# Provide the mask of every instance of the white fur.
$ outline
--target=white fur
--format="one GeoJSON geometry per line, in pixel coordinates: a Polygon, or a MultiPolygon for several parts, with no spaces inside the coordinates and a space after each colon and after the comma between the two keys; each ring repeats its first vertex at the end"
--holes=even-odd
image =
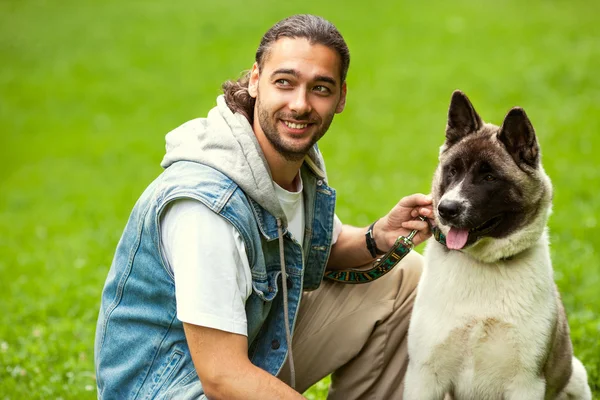
{"type": "Polygon", "coordinates": [[[537,395],[531,398],[543,398],[544,386],[540,386],[536,368],[547,347],[557,308],[547,306],[555,303],[551,269],[544,236],[539,244],[512,260],[505,266],[481,264],[471,257],[458,251],[449,252],[436,242],[429,242],[425,253],[426,267],[420,282],[409,331],[409,349],[410,363],[406,381],[406,399],[434,399],[453,388],[459,399],[499,398],[513,386],[529,386],[536,388],[537,395]],[[523,383],[514,379],[523,375],[531,374],[523,383]],[[488,369],[476,368],[475,363],[489,364],[488,369]],[[434,391],[437,395],[422,395],[428,391],[434,391]]]}
{"type": "Polygon", "coordinates": [[[458,183],[451,189],[445,192],[443,196],[441,197],[440,202],[440,203],[445,200],[454,201],[461,203],[466,203],[467,201],[466,197],[462,194],[462,186],[464,182],[464,179],[458,183]]]}
{"type": "MultiPolygon", "coordinates": [[[[456,399],[544,399],[545,383],[539,372],[539,366],[543,364],[557,316],[557,297],[550,258],[548,237],[545,227],[548,212],[541,212],[527,228],[501,240],[492,240],[465,251],[448,250],[431,238],[425,250],[425,268],[419,284],[409,330],[408,348],[410,361],[405,381],[404,399],[443,399],[445,393],[453,391],[456,399]]],[[[572,380],[580,384],[568,383],[577,399],[591,399],[585,376],[581,379],[581,371],[574,369],[572,380]]]]}

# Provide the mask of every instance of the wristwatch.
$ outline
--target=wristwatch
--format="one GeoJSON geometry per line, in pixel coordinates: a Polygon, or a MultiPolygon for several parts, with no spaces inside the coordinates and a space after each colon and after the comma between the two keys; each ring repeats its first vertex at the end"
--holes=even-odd
{"type": "Polygon", "coordinates": [[[365,235],[367,249],[368,249],[372,257],[375,258],[379,255],[385,254],[386,252],[379,249],[374,238],[373,232],[373,228],[375,224],[378,220],[375,220],[369,227],[365,235]]]}

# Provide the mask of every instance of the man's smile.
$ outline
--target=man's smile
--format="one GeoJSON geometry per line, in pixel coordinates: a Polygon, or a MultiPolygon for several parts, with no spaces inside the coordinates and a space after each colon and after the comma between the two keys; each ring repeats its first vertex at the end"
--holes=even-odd
{"type": "Polygon", "coordinates": [[[308,124],[306,123],[296,123],[289,121],[283,121],[286,126],[293,129],[302,129],[306,128],[308,124]]]}
{"type": "Polygon", "coordinates": [[[286,120],[281,119],[280,121],[281,121],[287,131],[293,134],[302,134],[307,132],[315,123],[308,122],[302,121],[303,122],[298,121],[294,121],[286,120]]]}

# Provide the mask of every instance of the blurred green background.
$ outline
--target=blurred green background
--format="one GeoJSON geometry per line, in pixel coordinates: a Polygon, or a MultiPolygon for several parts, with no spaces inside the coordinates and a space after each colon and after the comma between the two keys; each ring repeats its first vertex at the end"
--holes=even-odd
{"type": "MultiPolygon", "coordinates": [[[[336,24],[348,42],[352,57],[348,81],[348,105],[321,142],[331,183],[338,191],[338,214],[344,222],[363,226],[388,211],[401,196],[428,190],[441,143],[450,94],[458,87],[467,93],[484,119],[499,125],[510,106],[524,106],[537,131],[545,167],[555,186],[554,211],[550,224],[555,274],[568,314],[576,353],[586,366],[595,395],[600,397],[600,238],[597,227],[600,222],[600,31],[599,27],[600,1],[381,1],[260,1],[62,1],[4,0],[0,2],[0,155],[4,166],[0,174],[0,399],[94,398],[93,340],[101,290],[115,247],[132,206],[146,185],[159,173],[166,133],[189,119],[205,116],[219,92],[220,84],[251,67],[260,38],[273,23],[291,14],[307,12],[322,15],[336,24]]],[[[325,399],[326,379],[306,393],[307,398],[325,399]]]]}

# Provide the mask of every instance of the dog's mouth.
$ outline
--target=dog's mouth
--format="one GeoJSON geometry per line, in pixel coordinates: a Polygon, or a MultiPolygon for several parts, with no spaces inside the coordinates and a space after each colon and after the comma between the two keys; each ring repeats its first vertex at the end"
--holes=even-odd
{"type": "Polygon", "coordinates": [[[469,229],[465,228],[450,227],[450,229],[446,236],[446,244],[449,249],[459,250],[468,245],[475,243],[480,238],[484,236],[493,230],[501,223],[503,216],[501,215],[496,215],[474,228],[469,229]]]}
{"type": "Polygon", "coordinates": [[[498,226],[502,220],[502,215],[497,215],[486,221],[477,227],[470,230],[470,232],[479,236],[482,236],[488,233],[498,226]]]}

